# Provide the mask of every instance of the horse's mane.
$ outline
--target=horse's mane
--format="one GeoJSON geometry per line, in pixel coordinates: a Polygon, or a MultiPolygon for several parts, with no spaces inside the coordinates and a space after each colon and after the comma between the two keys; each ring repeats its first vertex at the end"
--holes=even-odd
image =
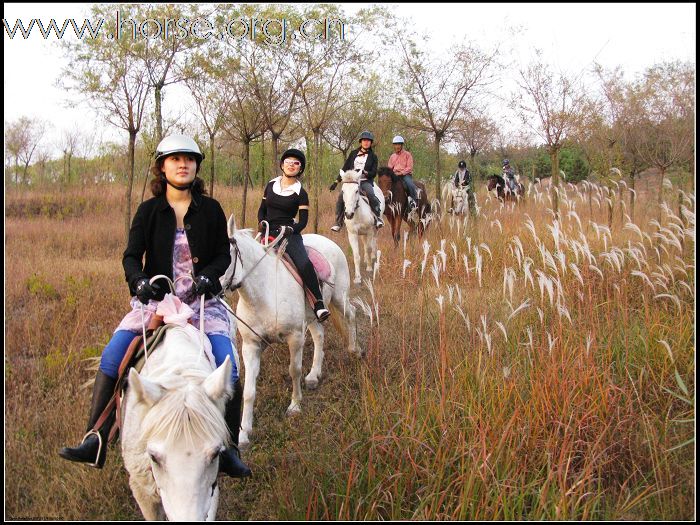
{"type": "Polygon", "coordinates": [[[346,170],[343,174],[342,178],[342,182],[358,182],[361,176],[361,172],[360,172],[353,169],[351,170],[346,170]]]}
{"type": "Polygon", "coordinates": [[[180,439],[184,437],[189,445],[208,442],[212,437],[227,444],[230,439],[228,429],[224,419],[216,404],[208,397],[202,386],[202,382],[207,375],[195,374],[182,371],[178,378],[163,384],[168,390],[164,396],[149,410],[142,422],[142,430],[141,439],[145,442],[153,438],[163,439],[167,442],[180,439]],[[185,381],[188,377],[200,382],[194,384],[190,381],[185,381]]]}
{"type": "Polygon", "coordinates": [[[395,174],[393,170],[387,166],[383,166],[378,168],[377,173],[378,176],[387,176],[391,177],[392,182],[397,182],[398,178],[395,174]]]}

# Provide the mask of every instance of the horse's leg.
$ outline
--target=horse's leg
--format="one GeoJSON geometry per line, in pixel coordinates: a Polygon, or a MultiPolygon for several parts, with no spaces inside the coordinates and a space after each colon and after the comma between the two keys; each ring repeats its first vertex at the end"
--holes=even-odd
{"type": "Polygon", "coordinates": [[[371,232],[364,237],[364,254],[366,266],[366,271],[372,273],[374,268],[375,252],[372,251],[374,236],[371,232]]]}
{"type": "Polygon", "coordinates": [[[287,416],[292,416],[301,412],[301,408],[302,392],[301,387],[302,365],[304,337],[304,333],[294,332],[287,337],[287,341],[290,353],[290,360],[289,371],[292,382],[293,389],[291,402],[286,412],[287,416]]]}
{"type": "Polygon", "coordinates": [[[135,498],[144,517],[148,521],[161,521],[165,520],[166,516],[159,497],[154,496],[153,492],[149,491],[131,476],[130,475],[129,484],[134,497],[135,498]]]}
{"type": "Polygon", "coordinates": [[[372,234],[370,238],[369,247],[371,259],[371,271],[373,271],[376,264],[377,258],[377,238],[376,234],[372,234]]]}
{"type": "Polygon", "coordinates": [[[315,390],[318,386],[320,380],[322,376],[322,371],[324,355],[323,347],[324,343],[324,328],[319,322],[315,321],[308,325],[309,330],[311,333],[314,344],[314,350],[312,367],[309,374],[305,378],[306,387],[311,390],[315,390]]]}
{"type": "Polygon", "coordinates": [[[394,239],[395,247],[398,247],[400,240],[400,230],[402,218],[400,214],[396,213],[392,220],[392,234],[394,239]]]}
{"type": "Polygon", "coordinates": [[[253,410],[256,393],[256,382],[260,367],[260,356],[261,352],[260,343],[256,341],[247,341],[243,339],[242,352],[245,369],[245,378],[243,400],[243,412],[239,437],[239,448],[245,448],[249,446],[250,442],[250,434],[252,434],[253,414],[253,410]]]}
{"type": "Polygon", "coordinates": [[[352,250],[355,269],[355,274],[354,283],[357,284],[361,283],[362,278],[361,275],[361,254],[359,246],[358,234],[350,233],[348,235],[352,250]]]}

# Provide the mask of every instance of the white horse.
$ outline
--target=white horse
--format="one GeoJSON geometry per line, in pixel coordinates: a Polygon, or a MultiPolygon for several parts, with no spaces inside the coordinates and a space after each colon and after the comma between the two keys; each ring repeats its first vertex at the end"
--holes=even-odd
{"type": "MultiPolygon", "coordinates": [[[[130,477],[129,484],[142,513],[147,520],[162,520],[166,518],[172,521],[214,520],[218,506],[219,492],[217,481],[219,451],[228,445],[229,433],[224,418],[225,401],[232,395],[231,376],[232,365],[228,357],[218,369],[202,352],[200,332],[189,324],[185,327],[173,326],[168,328],[161,343],[148,354],[147,364],[140,374],[132,368],[129,375],[129,386],[123,404],[121,438],[123,460],[130,477]]],[[[204,337],[204,343],[211,353],[208,339],[204,337]]]]}
{"type": "MultiPolygon", "coordinates": [[[[354,284],[361,283],[361,265],[360,238],[362,241],[366,271],[372,272],[377,258],[377,245],[376,238],[377,232],[375,216],[367,199],[360,195],[360,184],[361,172],[355,170],[339,171],[342,179],[342,192],[345,209],[345,222],[347,229],[349,241],[352,247],[355,270],[354,284]]],[[[373,183],[373,188],[380,205],[380,218],[384,211],[385,203],[384,195],[377,185],[373,183]]]]}
{"type": "MultiPolygon", "coordinates": [[[[242,337],[242,352],[245,370],[243,415],[239,437],[239,447],[244,448],[250,444],[257,377],[259,372],[261,352],[265,346],[261,337],[270,342],[286,342],[290,352],[289,372],[292,379],[293,392],[287,415],[291,416],[301,411],[301,383],[303,347],[307,328],[311,333],[314,343],[313,367],[305,378],[307,388],[316,389],[322,376],[324,329],[307,302],[302,288],[273,251],[267,250],[251,236],[251,230],[237,230],[232,214],[228,223],[232,262],[221,280],[222,288],[231,290],[238,289],[240,294],[236,314],[239,319],[238,328],[242,337]]],[[[314,234],[307,234],[302,236],[305,245],[319,251],[330,264],[330,285],[324,285],[322,291],[324,301],[331,311],[331,319],[339,331],[347,333],[348,351],[359,356],[364,355],[356,343],[355,308],[349,302],[350,276],[347,261],[340,247],[325,237],[314,234]]]]}
{"type": "Polygon", "coordinates": [[[467,189],[461,186],[456,187],[451,179],[445,183],[443,185],[441,193],[443,202],[446,203],[451,202],[451,205],[448,209],[448,213],[459,215],[465,214],[468,210],[468,199],[467,189]]]}

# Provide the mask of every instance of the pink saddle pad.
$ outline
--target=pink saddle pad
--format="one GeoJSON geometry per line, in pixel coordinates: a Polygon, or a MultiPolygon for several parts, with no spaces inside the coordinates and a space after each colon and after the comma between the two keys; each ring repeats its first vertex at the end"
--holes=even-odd
{"type": "Polygon", "coordinates": [[[305,245],[309,258],[313,265],[320,281],[328,282],[330,280],[331,272],[330,264],[324,256],[317,250],[307,245],[305,245]]]}

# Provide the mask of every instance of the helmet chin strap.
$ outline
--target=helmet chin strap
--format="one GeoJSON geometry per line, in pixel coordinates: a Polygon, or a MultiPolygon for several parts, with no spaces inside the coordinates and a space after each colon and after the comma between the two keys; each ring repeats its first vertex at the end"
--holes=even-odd
{"type": "Polygon", "coordinates": [[[177,190],[181,191],[190,190],[194,183],[194,179],[193,182],[189,184],[184,186],[180,186],[176,185],[169,181],[165,175],[163,173],[162,178],[163,179],[164,179],[166,183],[177,190]]]}

